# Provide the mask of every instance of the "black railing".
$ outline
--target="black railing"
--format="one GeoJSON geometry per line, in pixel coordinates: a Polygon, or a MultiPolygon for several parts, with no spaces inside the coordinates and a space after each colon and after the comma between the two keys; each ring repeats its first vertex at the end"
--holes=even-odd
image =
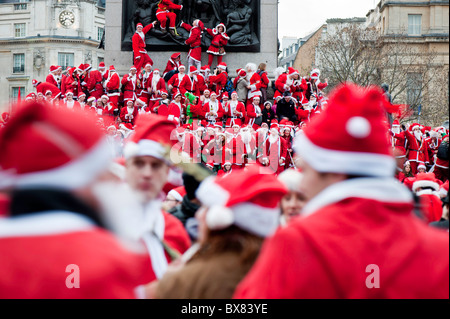
{"type": "Polygon", "coordinates": [[[24,73],[24,66],[20,66],[18,67],[13,67],[13,73],[24,73]]]}

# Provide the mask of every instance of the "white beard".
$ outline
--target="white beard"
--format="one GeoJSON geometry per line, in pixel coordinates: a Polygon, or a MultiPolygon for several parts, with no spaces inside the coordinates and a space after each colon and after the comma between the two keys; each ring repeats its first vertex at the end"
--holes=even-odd
{"type": "Polygon", "coordinates": [[[276,134],[275,136],[271,134],[269,137],[269,140],[270,144],[273,144],[277,142],[279,138],[278,134],[277,136],[276,134]]]}
{"type": "Polygon", "coordinates": [[[252,73],[247,73],[247,75],[245,79],[249,82],[250,82],[250,80],[252,77],[256,72],[250,72],[252,73]]]}
{"type": "Polygon", "coordinates": [[[158,85],[160,78],[161,80],[161,77],[158,73],[158,75],[153,74],[152,82],[152,86],[151,86],[153,91],[156,92],[157,90],[157,83],[158,85]]]}
{"type": "Polygon", "coordinates": [[[252,134],[248,131],[246,132],[241,132],[240,134],[242,138],[243,143],[247,145],[248,144],[251,142],[252,138],[252,134]]]}
{"type": "Polygon", "coordinates": [[[128,114],[131,115],[132,115],[134,111],[134,107],[131,108],[127,107],[128,114]]]}
{"type": "Polygon", "coordinates": [[[414,135],[418,141],[421,141],[422,139],[422,133],[419,131],[414,131],[414,135]]]}
{"type": "Polygon", "coordinates": [[[393,127],[392,130],[393,133],[398,134],[400,133],[400,128],[398,127],[393,127]]]}

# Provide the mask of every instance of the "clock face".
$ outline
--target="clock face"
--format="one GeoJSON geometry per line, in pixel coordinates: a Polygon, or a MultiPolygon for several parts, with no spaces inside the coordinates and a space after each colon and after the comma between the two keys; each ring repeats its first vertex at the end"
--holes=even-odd
{"type": "Polygon", "coordinates": [[[59,21],[64,27],[68,27],[70,26],[74,23],[75,19],[75,15],[72,12],[65,10],[61,12],[59,16],[59,21]]]}

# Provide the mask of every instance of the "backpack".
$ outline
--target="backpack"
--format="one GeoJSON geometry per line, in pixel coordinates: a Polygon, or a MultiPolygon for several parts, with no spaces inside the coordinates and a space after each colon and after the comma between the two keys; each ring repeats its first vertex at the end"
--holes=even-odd
{"type": "Polygon", "coordinates": [[[450,144],[446,142],[442,142],[439,147],[438,149],[437,156],[439,159],[448,161],[449,159],[448,151],[449,145],[450,144]]]}
{"type": "Polygon", "coordinates": [[[233,82],[229,76],[226,84],[224,88],[223,87],[223,91],[229,92],[228,93],[228,94],[231,98],[231,95],[235,90],[233,82]]]}

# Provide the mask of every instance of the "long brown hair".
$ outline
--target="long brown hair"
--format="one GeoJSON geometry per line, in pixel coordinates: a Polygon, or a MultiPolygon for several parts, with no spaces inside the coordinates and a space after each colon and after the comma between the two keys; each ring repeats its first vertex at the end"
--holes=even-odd
{"type": "Polygon", "coordinates": [[[217,254],[229,252],[233,252],[240,255],[240,261],[242,265],[250,263],[254,263],[260,251],[264,238],[252,234],[236,226],[233,225],[223,230],[218,230],[214,231],[208,230],[205,242],[201,246],[199,250],[192,259],[203,258],[208,258],[217,254]]]}

